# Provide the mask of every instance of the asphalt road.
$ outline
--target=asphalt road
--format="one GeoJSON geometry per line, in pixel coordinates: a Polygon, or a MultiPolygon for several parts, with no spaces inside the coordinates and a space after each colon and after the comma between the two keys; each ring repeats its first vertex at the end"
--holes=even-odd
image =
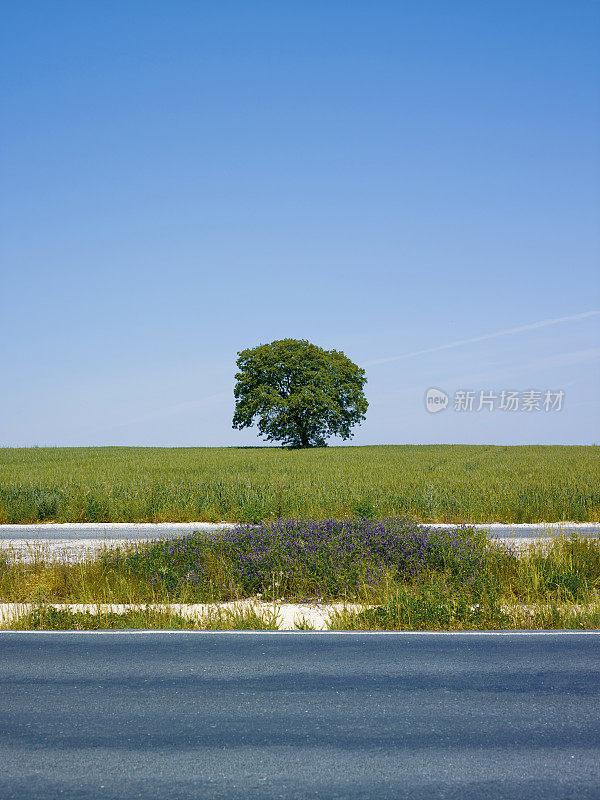
{"type": "Polygon", "coordinates": [[[92,540],[129,540],[134,541],[161,537],[173,538],[188,534],[194,531],[217,531],[232,526],[228,524],[192,523],[85,523],[81,524],[55,523],[45,524],[8,524],[0,525],[0,542],[23,540],[43,542],[50,542],[58,540],[72,540],[76,542],[84,542],[92,540]]]}
{"type": "Polygon", "coordinates": [[[0,796],[3,800],[114,799],[240,798],[254,800],[323,798],[493,800],[497,798],[555,800],[600,798],[600,634],[300,634],[153,632],[62,633],[2,632],[0,638],[0,796]]]}
{"type": "MultiPolygon", "coordinates": [[[[23,540],[45,542],[72,540],[76,542],[103,540],[139,540],[162,537],[172,538],[188,534],[193,531],[218,531],[233,524],[189,523],[86,523],[82,524],[52,523],[51,524],[13,525],[0,525],[0,542],[23,540]]],[[[600,535],[600,524],[579,523],[527,524],[496,524],[492,525],[478,524],[473,526],[487,531],[491,537],[530,539],[560,535],[566,533],[577,533],[583,535],[600,535]]],[[[460,526],[438,525],[431,523],[431,527],[458,527],[460,526]]]]}

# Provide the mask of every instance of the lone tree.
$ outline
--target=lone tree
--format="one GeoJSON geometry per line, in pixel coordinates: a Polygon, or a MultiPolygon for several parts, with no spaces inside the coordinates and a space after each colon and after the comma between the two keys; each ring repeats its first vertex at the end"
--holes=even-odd
{"type": "Polygon", "coordinates": [[[251,426],[257,416],[260,435],[271,441],[281,441],[283,445],[297,447],[326,446],[326,438],[335,434],[345,440],[353,436],[349,428],[365,419],[368,403],[362,390],[366,382],[365,372],[338,350],[327,351],[305,340],[284,339],[238,352],[235,394],[236,404],[232,427],[239,429],[251,426]]]}

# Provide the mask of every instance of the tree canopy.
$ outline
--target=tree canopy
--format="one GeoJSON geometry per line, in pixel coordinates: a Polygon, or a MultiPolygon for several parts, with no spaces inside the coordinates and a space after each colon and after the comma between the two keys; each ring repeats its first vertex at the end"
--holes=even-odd
{"type": "Polygon", "coordinates": [[[239,371],[235,376],[237,382],[234,391],[236,404],[232,427],[239,429],[252,426],[256,417],[260,435],[270,441],[279,441],[284,445],[295,447],[325,446],[327,437],[335,435],[345,440],[351,438],[351,427],[365,419],[368,404],[363,389],[366,382],[365,371],[348,359],[342,351],[327,351],[305,340],[283,339],[241,351],[236,363],[239,371]]]}

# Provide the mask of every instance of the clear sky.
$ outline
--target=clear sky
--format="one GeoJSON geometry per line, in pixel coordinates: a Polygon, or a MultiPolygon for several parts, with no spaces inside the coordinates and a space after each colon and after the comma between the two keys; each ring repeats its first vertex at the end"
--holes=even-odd
{"type": "Polygon", "coordinates": [[[9,445],[248,445],[260,442],[254,430],[231,430],[235,361],[238,350],[284,337],[305,338],[323,347],[339,349],[367,368],[369,412],[352,443],[600,443],[600,96],[600,4],[594,0],[461,1],[405,0],[195,0],[92,2],[9,0],[2,4],[0,54],[2,78],[1,177],[0,442],[9,445]],[[482,392],[565,391],[561,411],[454,411],[455,392],[482,392]],[[428,414],[423,397],[430,386],[449,394],[448,409],[428,414]]]}

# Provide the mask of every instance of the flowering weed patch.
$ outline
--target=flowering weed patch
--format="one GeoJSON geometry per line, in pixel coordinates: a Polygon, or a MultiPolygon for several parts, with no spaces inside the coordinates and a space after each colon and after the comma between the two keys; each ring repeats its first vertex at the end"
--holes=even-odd
{"type": "Polygon", "coordinates": [[[105,556],[107,565],[119,566],[140,581],[146,581],[158,591],[173,598],[228,599],[260,595],[266,599],[333,599],[357,594],[380,586],[387,581],[416,580],[423,572],[432,571],[448,574],[453,582],[470,586],[480,581],[490,562],[490,546],[485,534],[472,529],[452,530],[423,527],[409,521],[392,518],[383,520],[359,519],[308,521],[287,520],[205,534],[198,533],[174,540],[159,540],[139,550],[123,554],[105,556]]]}

